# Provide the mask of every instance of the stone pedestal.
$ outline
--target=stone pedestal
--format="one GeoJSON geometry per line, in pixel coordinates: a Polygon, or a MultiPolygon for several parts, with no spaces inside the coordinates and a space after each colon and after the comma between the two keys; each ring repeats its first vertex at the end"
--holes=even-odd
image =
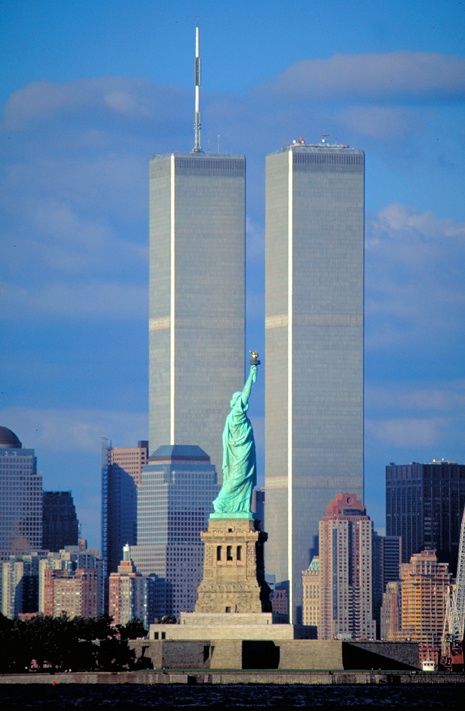
{"type": "Polygon", "coordinates": [[[271,612],[271,605],[269,599],[269,589],[264,579],[264,564],[263,545],[267,538],[267,534],[259,530],[255,521],[251,519],[226,519],[211,517],[209,521],[208,530],[200,534],[204,544],[204,575],[197,591],[198,595],[194,613],[256,613],[271,612]]]}

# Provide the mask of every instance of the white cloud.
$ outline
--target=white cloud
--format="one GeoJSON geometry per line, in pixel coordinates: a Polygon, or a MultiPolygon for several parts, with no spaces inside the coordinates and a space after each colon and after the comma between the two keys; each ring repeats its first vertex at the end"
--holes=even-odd
{"type": "Polygon", "coordinates": [[[166,121],[171,114],[175,118],[175,112],[184,96],[184,92],[171,88],[163,87],[144,79],[120,77],[116,76],[77,80],[63,83],[44,81],[31,83],[13,93],[5,105],[3,120],[3,127],[10,131],[21,130],[33,123],[55,120],[60,117],[70,117],[97,116],[96,112],[107,113],[114,118],[118,118],[141,121],[153,120],[166,121]]]}
{"type": "Polygon", "coordinates": [[[463,101],[465,97],[465,58],[435,53],[398,51],[389,53],[355,54],[338,54],[325,59],[302,60],[291,66],[266,87],[269,93],[285,96],[291,99],[348,100],[353,103],[370,100],[381,101],[386,100],[407,102],[416,101],[434,102],[442,99],[463,101]]]}
{"type": "Polygon", "coordinates": [[[118,411],[102,409],[34,408],[11,407],[0,409],[0,421],[15,432],[25,448],[34,448],[39,458],[41,450],[49,452],[71,452],[91,454],[98,452],[103,437],[110,439],[115,446],[134,446],[137,441],[143,438],[147,428],[147,417],[145,412],[118,411]]]}
{"type": "Polygon", "coordinates": [[[465,284],[463,280],[463,265],[465,261],[465,224],[437,217],[431,212],[420,212],[406,205],[391,204],[367,220],[366,283],[367,345],[376,348],[402,345],[405,350],[415,344],[417,349],[424,343],[440,342],[441,338],[447,338],[451,344],[461,335],[457,331],[457,324],[465,321],[465,284]]]}

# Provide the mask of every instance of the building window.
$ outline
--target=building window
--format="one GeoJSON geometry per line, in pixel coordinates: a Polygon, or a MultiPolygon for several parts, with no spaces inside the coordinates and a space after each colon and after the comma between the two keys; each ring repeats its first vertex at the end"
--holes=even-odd
{"type": "Polygon", "coordinates": [[[242,558],[242,547],[243,546],[239,545],[237,547],[237,559],[239,562],[242,558]]]}
{"type": "Polygon", "coordinates": [[[231,607],[227,606],[225,609],[226,614],[227,613],[230,613],[231,611],[231,607]]]}
{"type": "Polygon", "coordinates": [[[217,561],[221,561],[222,549],[221,545],[218,545],[217,548],[216,553],[216,557],[217,561]]]}
{"type": "Polygon", "coordinates": [[[226,557],[227,561],[232,561],[233,559],[232,550],[232,546],[230,545],[228,545],[226,551],[226,557]]]}

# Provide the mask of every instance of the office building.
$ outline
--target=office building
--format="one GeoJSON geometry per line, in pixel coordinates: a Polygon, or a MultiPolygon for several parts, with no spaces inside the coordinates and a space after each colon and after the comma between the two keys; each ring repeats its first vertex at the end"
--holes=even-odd
{"type": "Polygon", "coordinates": [[[137,488],[141,481],[142,471],[148,459],[148,441],[140,440],[134,448],[113,447],[104,440],[102,451],[102,556],[105,562],[107,574],[116,570],[121,559],[124,544],[135,545],[137,542],[137,488]]]}
{"type": "Polygon", "coordinates": [[[245,160],[243,156],[205,154],[199,150],[189,154],[175,154],[154,157],[150,164],[150,273],[149,296],[149,431],[150,453],[162,445],[188,444],[195,442],[211,456],[212,463],[221,471],[221,434],[232,393],[242,388],[244,375],[245,273],[245,160]]]}
{"type": "Polygon", "coordinates": [[[446,599],[448,595],[451,578],[447,563],[439,562],[434,550],[425,550],[412,556],[409,563],[402,564],[400,574],[401,596],[401,628],[399,634],[399,639],[408,639],[418,642],[420,647],[420,660],[432,659],[437,662],[439,657],[446,607],[446,599]]]}
{"type": "Polygon", "coordinates": [[[302,621],[304,625],[314,627],[316,632],[320,626],[320,604],[321,591],[320,568],[319,556],[314,556],[308,568],[302,572],[303,608],[302,621]]]}
{"type": "Polygon", "coordinates": [[[374,531],[373,534],[373,612],[377,626],[377,637],[380,637],[380,613],[383,600],[383,595],[389,582],[399,581],[401,560],[401,540],[399,536],[383,536],[374,531]]]}
{"type": "Polygon", "coordinates": [[[434,549],[439,561],[449,563],[449,569],[454,576],[456,572],[462,513],[465,506],[465,465],[435,459],[431,464],[414,463],[403,465],[390,464],[386,468],[386,534],[400,536],[402,540],[402,562],[408,562],[413,554],[418,553],[424,549],[434,549]]]}
{"type": "Polygon", "coordinates": [[[266,348],[265,449],[266,529],[269,534],[266,558],[267,573],[290,582],[290,609],[292,621],[299,622],[302,601],[301,574],[318,550],[318,523],[324,512],[326,503],[341,491],[351,491],[363,497],[363,320],[364,206],[364,155],[362,151],[339,145],[329,145],[324,138],[319,145],[307,145],[303,139],[266,158],[266,348]]]}
{"type": "Polygon", "coordinates": [[[155,616],[171,615],[178,616],[181,611],[191,612],[195,607],[197,587],[202,579],[203,563],[203,545],[199,533],[207,529],[209,515],[212,511],[212,503],[218,492],[215,467],[210,463],[210,458],[200,447],[193,445],[165,445],[158,448],[149,458],[149,462],[144,468],[138,492],[138,545],[131,548],[131,556],[138,570],[143,576],[155,575],[155,616]]]}
{"type": "Polygon", "coordinates": [[[123,557],[116,572],[111,573],[109,579],[109,614],[113,619],[113,625],[125,625],[134,619],[139,619],[147,630],[149,625],[153,621],[149,616],[149,589],[150,579],[138,573],[130,556],[130,548],[127,544],[123,549],[123,557]]]}
{"type": "Polygon", "coordinates": [[[318,631],[318,639],[342,639],[365,640],[375,639],[376,628],[373,616],[372,595],[373,576],[372,565],[372,549],[373,525],[362,502],[353,494],[339,493],[327,507],[323,519],[319,522],[320,568],[320,624],[318,631]]]}
{"type": "Polygon", "coordinates": [[[27,553],[42,548],[42,477],[37,472],[37,466],[35,454],[33,449],[25,449],[15,433],[5,427],[0,427],[0,560],[7,560],[12,555],[27,553]]]}
{"type": "Polygon", "coordinates": [[[50,551],[58,551],[69,545],[78,545],[79,531],[79,525],[71,491],[43,491],[43,548],[50,551]]]}

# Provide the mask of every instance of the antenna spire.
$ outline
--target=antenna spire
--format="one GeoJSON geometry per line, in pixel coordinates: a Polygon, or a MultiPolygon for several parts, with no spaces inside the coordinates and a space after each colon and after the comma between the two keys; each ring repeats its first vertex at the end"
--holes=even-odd
{"type": "Polygon", "coordinates": [[[195,27],[195,65],[194,63],[195,70],[195,104],[194,127],[194,144],[193,151],[194,153],[201,152],[201,145],[200,136],[201,132],[200,111],[200,53],[199,32],[199,28],[195,27]]]}

